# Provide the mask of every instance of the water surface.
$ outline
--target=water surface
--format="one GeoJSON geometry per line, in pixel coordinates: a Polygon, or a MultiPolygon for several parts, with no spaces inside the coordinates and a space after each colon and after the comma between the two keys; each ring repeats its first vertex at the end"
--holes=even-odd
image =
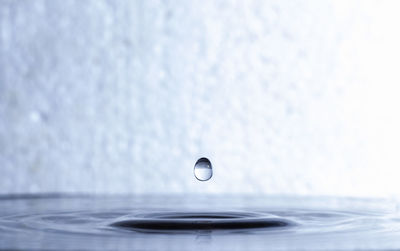
{"type": "Polygon", "coordinates": [[[183,250],[298,250],[315,250],[392,249],[400,249],[400,217],[396,210],[396,204],[387,200],[320,197],[242,196],[77,196],[52,195],[0,197],[0,250],[7,250],[183,250]]]}

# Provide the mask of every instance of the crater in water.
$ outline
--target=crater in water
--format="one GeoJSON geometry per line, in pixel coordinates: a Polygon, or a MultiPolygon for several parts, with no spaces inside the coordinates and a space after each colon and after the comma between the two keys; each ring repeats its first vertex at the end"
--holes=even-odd
{"type": "Polygon", "coordinates": [[[294,222],[286,219],[267,214],[238,212],[156,212],[152,213],[140,214],[128,217],[128,219],[119,220],[111,224],[111,226],[123,228],[131,230],[155,230],[174,231],[179,230],[183,231],[188,230],[208,230],[212,231],[225,230],[263,229],[295,226],[294,222]]]}

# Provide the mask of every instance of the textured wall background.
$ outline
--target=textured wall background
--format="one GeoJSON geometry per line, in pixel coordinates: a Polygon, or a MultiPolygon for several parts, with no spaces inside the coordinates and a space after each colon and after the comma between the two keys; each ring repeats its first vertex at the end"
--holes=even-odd
{"type": "Polygon", "coordinates": [[[393,1],[129,1],[0,0],[0,193],[73,192],[106,193],[178,193],[182,192],[327,194],[334,195],[382,196],[400,194],[398,148],[399,136],[398,99],[399,89],[398,62],[400,51],[398,4],[393,1]],[[214,178],[205,184],[193,178],[193,164],[200,156],[208,156],[214,163],[214,178]]]}

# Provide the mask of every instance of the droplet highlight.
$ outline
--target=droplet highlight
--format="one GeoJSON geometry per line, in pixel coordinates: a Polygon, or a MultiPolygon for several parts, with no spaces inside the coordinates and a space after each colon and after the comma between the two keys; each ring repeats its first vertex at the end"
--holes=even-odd
{"type": "Polygon", "coordinates": [[[194,174],[197,180],[202,181],[206,181],[210,179],[212,177],[213,173],[212,169],[212,165],[209,159],[203,157],[199,159],[198,159],[194,167],[194,174]]]}

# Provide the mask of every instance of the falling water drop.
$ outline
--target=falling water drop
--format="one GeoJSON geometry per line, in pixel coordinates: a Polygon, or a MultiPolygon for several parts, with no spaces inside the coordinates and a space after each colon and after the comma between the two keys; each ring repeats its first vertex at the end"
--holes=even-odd
{"type": "Polygon", "coordinates": [[[197,180],[198,179],[200,181],[205,181],[209,180],[212,176],[213,172],[212,169],[212,165],[209,159],[203,157],[199,159],[198,159],[194,167],[194,174],[197,180]]]}

